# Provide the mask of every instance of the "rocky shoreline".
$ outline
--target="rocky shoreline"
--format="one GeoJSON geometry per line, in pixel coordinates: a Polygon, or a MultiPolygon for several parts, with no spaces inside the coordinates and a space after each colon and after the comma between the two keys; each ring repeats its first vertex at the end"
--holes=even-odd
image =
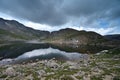
{"type": "Polygon", "coordinates": [[[102,51],[101,53],[94,55],[96,54],[90,54],[87,59],[82,59],[78,61],[59,61],[55,59],[47,60],[37,60],[36,62],[32,62],[20,64],[2,65],[0,67],[0,80],[120,80],[120,56],[119,54],[113,55],[106,54],[107,51],[102,51]]]}

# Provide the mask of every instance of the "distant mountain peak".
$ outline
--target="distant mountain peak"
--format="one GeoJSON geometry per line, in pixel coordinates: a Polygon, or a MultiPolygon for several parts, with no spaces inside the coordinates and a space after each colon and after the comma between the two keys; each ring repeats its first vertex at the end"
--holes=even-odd
{"type": "Polygon", "coordinates": [[[0,21],[6,21],[2,18],[0,18],[0,21]]]}
{"type": "Polygon", "coordinates": [[[58,30],[60,31],[78,31],[78,30],[71,28],[65,28],[63,29],[58,30]]]}

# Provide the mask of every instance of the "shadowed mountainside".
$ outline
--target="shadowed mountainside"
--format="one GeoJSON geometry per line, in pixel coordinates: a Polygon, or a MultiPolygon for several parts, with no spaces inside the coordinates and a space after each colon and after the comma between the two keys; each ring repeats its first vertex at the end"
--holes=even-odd
{"type": "Polygon", "coordinates": [[[120,40],[120,34],[114,34],[112,35],[105,35],[104,37],[108,39],[115,40],[120,40]]]}
{"type": "Polygon", "coordinates": [[[0,37],[5,40],[25,40],[40,39],[44,38],[50,33],[46,31],[44,31],[34,30],[34,29],[27,27],[20,23],[14,20],[5,20],[1,18],[0,19],[0,37]]]}

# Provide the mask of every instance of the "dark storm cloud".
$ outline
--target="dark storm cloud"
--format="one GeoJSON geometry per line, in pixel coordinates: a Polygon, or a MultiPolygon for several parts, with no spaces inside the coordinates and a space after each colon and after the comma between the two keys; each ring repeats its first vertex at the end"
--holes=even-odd
{"type": "Polygon", "coordinates": [[[86,25],[96,22],[96,20],[103,19],[107,20],[108,22],[111,21],[115,21],[116,19],[120,19],[120,0],[70,0],[70,2],[67,2],[67,0],[65,0],[63,8],[65,13],[71,17],[75,17],[79,18],[84,17],[85,20],[86,18],[85,25],[86,25]]]}
{"type": "Polygon", "coordinates": [[[28,20],[39,23],[44,24],[52,25],[53,26],[62,25],[66,23],[67,23],[74,18],[80,19],[81,17],[85,17],[85,19],[87,19],[85,23],[87,24],[91,22],[93,22],[98,19],[105,19],[109,21],[109,20],[111,21],[116,19],[120,19],[120,0],[0,0],[0,12],[3,12],[9,14],[13,16],[27,20],[28,20]]]}
{"type": "Polygon", "coordinates": [[[56,1],[54,0],[0,0],[0,11],[3,12],[4,12],[17,17],[29,20],[34,22],[48,24],[53,25],[57,25],[64,24],[66,21],[66,17],[62,12],[61,13],[59,9],[56,9],[60,7],[61,1],[54,2],[56,1]]]}

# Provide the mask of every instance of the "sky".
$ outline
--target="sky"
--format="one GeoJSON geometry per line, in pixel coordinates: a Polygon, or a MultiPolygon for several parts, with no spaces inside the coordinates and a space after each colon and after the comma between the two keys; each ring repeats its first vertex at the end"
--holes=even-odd
{"type": "Polygon", "coordinates": [[[65,28],[71,28],[79,30],[94,31],[103,35],[112,34],[120,34],[120,0],[0,0],[0,17],[5,19],[12,20],[16,20],[25,25],[32,28],[40,30],[54,31],[65,28]]]}

